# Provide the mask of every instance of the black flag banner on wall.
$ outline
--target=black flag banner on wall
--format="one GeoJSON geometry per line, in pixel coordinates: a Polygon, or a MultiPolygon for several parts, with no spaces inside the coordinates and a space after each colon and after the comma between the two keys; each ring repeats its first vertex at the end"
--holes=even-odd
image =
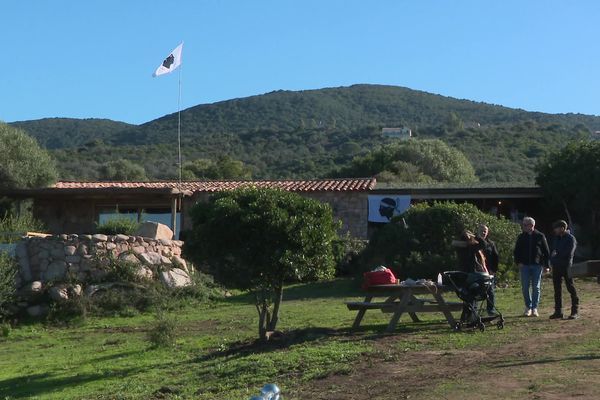
{"type": "Polygon", "coordinates": [[[179,44],[169,55],[156,70],[153,74],[154,77],[170,73],[179,67],[182,61],[182,51],[183,43],[179,44]]]}

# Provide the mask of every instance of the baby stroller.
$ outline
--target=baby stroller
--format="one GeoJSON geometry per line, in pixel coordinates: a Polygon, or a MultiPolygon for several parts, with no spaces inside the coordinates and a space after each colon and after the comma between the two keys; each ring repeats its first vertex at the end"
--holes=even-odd
{"type": "Polygon", "coordinates": [[[504,319],[501,313],[494,307],[492,315],[481,316],[485,311],[485,303],[487,302],[494,277],[487,273],[477,272],[448,271],[443,273],[445,282],[453,289],[458,297],[462,300],[464,305],[460,321],[456,323],[454,329],[459,332],[463,327],[472,328],[477,328],[483,332],[487,324],[491,324],[495,321],[498,329],[504,329],[504,319]]]}

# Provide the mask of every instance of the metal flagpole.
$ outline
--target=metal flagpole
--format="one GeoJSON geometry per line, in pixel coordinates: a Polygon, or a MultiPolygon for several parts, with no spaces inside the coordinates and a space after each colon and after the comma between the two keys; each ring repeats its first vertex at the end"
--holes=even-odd
{"type": "Polygon", "coordinates": [[[179,68],[178,91],[178,171],[179,183],[181,186],[182,176],[182,166],[181,143],[181,77],[182,65],[180,65],[179,68]]]}

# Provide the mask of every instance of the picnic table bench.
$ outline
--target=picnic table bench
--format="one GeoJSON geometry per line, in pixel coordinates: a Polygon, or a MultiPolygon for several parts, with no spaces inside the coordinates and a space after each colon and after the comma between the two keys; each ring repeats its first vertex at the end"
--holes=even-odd
{"type": "Polygon", "coordinates": [[[384,313],[391,313],[392,315],[387,328],[388,333],[394,331],[401,317],[404,313],[408,314],[414,322],[420,322],[417,313],[425,313],[438,312],[443,314],[451,328],[455,328],[456,322],[451,311],[461,311],[463,306],[463,302],[446,302],[442,294],[450,289],[445,286],[423,285],[406,286],[398,284],[387,284],[385,285],[373,285],[366,289],[366,295],[364,301],[360,302],[354,301],[345,302],[349,310],[358,312],[353,324],[353,330],[358,328],[367,310],[380,310],[384,313]],[[377,297],[385,297],[385,301],[372,301],[377,297]],[[428,296],[428,298],[416,297],[417,296],[428,296]]]}

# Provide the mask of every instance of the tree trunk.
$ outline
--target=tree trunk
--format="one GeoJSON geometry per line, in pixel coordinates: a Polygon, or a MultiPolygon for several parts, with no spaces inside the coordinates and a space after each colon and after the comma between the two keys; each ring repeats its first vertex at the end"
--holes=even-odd
{"type": "Polygon", "coordinates": [[[269,320],[269,311],[268,302],[263,298],[261,299],[257,292],[255,295],[256,304],[255,304],[259,317],[258,327],[259,339],[263,341],[267,341],[267,336],[269,320]]]}
{"type": "Polygon", "coordinates": [[[281,282],[275,290],[275,295],[273,312],[270,323],[269,322],[268,329],[270,331],[274,331],[278,322],[278,316],[283,295],[283,282],[281,282]]]}

